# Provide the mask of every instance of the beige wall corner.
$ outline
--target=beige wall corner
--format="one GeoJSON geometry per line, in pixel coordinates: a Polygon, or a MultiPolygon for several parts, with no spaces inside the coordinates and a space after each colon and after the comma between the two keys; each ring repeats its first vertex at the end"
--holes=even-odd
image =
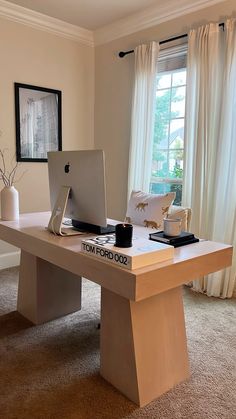
{"type": "MultiPolygon", "coordinates": [[[[84,149],[94,148],[93,132],[94,128],[94,48],[77,42],[18,23],[0,18],[0,54],[1,58],[0,99],[0,129],[2,133],[0,140],[0,148],[7,148],[10,157],[15,156],[15,122],[14,99],[14,82],[24,83],[61,90],[62,94],[62,140],[63,150],[84,149]]],[[[44,211],[50,209],[49,196],[47,163],[20,163],[19,174],[25,172],[23,178],[14,186],[19,190],[20,200],[20,212],[44,211]]],[[[8,246],[0,245],[0,254],[9,253],[8,246]]],[[[0,183],[0,189],[4,186],[0,183]]]]}

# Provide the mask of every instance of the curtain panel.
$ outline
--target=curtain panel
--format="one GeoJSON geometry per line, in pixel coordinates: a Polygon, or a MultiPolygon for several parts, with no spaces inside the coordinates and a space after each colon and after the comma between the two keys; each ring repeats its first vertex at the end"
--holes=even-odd
{"type": "Polygon", "coordinates": [[[141,45],[135,48],[134,52],[135,56],[135,74],[132,105],[131,136],[129,159],[128,192],[128,200],[132,190],[140,190],[148,192],[150,183],[151,175],[152,152],[154,128],[154,111],[156,92],[156,83],[157,65],[159,50],[159,45],[156,41],[146,45],[141,45]]]}
{"type": "MultiPolygon", "coordinates": [[[[188,71],[187,86],[186,120],[185,139],[185,158],[183,196],[183,204],[191,207],[193,211],[191,229],[197,236],[215,241],[236,245],[236,107],[236,19],[229,19],[225,24],[224,32],[217,24],[210,23],[195,30],[190,31],[187,66],[188,71]]],[[[228,298],[232,296],[235,283],[236,259],[234,254],[232,267],[193,282],[194,290],[205,293],[209,296],[228,298]]]]}

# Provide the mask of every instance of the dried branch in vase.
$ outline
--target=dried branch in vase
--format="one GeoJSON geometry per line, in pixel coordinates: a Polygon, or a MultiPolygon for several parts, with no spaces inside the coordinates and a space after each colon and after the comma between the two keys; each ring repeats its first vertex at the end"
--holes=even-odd
{"type": "MultiPolygon", "coordinates": [[[[19,163],[14,161],[15,162],[11,164],[11,167],[9,171],[7,168],[5,153],[5,150],[0,149],[0,179],[3,183],[5,187],[11,187],[21,179],[25,172],[19,177],[21,178],[16,179],[16,175],[18,167],[19,167],[19,163]]],[[[0,137],[2,136],[2,132],[0,130],[0,137]]]]}
{"type": "Polygon", "coordinates": [[[3,182],[5,186],[9,187],[14,185],[15,181],[15,177],[18,165],[18,163],[16,163],[10,171],[8,171],[6,170],[6,166],[4,154],[4,151],[0,150],[0,178],[3,182]]]}

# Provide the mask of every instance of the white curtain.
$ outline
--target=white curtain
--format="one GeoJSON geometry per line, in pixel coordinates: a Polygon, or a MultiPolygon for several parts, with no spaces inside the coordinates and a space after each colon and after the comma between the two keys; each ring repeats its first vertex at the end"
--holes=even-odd
{"type": "MultiPolygon", "coordinates": [[[[191,31],[189,37],[186,117],[185,174],[183,192],[183,204],[192,207],[193,213],[191,229],[197,236],[212,240],[235,245],[236,241],[236,91],[236,19],[230,19],[226,22],[224,31],[216,24],[210,24],[191,31]]],[[[232,268],[224,270],[193,282],[193,287],[196,291],[203,292],[210,296],[225,298],[231,298],[235,282],[236,259],[234,255],[232,268]]]]}
{"type": "Polygon", "coordinates": [[[132,111],[131,130],[131,139],[129,159],[128,192],[128,199],[132,189],[141,190],[148,192],[150,183],[151,173],[152,152],[154,128],[154,110],[156,93],[157,63],[159,51],[159,44],[156,42],[152,42],[148,45],[141,45],[135,48],[135,77],[133,95],[132,111]]]}

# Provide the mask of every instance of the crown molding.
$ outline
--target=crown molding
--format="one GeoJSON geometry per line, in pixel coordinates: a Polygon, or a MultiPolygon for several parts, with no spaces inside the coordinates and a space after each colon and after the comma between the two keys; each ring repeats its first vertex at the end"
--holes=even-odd
{"type": "Polygon", "coordinates": [[[163,1],[161,5],[151,7],[141,12],[136,13],[128,17],[115,22],[112,24],[107,25],[94,31],[94,36],[95,46],[107,43],[111,41],[154,26],[166,21],[171,20],[176,18],[216,4],[226,0],[171,0],[169,1],[163,1]]]}
{"type": "Polygon", "coordinates": [[[166,21],[171,20],[176,18],[216,4],[226,0],[163,0],[161,5],[152,7],[110,24],[95,30],[94,32],[46,15],[9,2],[5,0],[0,0],[0,17],[57,35],[92,47],[110,42],[111,41],[154,26],[166,21]]]}
{"type": "Polygon", "coordinates": [[[0,0],[0,17],[19,23],[60,36],[92,47],[94,46],[93,32],[75,25],[70,24],[55,18],[50,17],[46,15],[26,8],[9,2],[5,0],[0,0]]]}

